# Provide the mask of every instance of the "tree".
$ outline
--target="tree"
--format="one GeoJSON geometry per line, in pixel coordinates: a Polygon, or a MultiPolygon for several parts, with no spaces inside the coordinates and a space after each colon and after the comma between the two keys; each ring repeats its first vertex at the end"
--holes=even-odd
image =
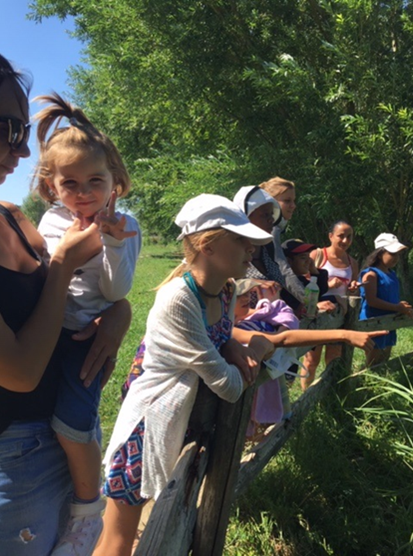
{"type": "Polygon", "coordinates": [[[22,212],[26,215],[33,224],[33,225],[37,227],[43,215],[48,208],[47,204],[38,196],[34,194],[30,193],[23,199],[21,207],[22,212]]]}
{"type": "MultiPolygon", "coordinates": [[[[114,138],[128,162],[135,184],[132,206],[139,198],[141,219],[153,228],[169,234],[174,211],[189,195],[200,190],[219,191],[219,180],[226,183],[225,191],[233,193],[241,185],[260,182],[276,174],[296,181],[300,204],[299,217],[295,219],[293,233],[319,244],[325,243],[327,222],[346,217],[357,231],[356,248],[360,256],[371,250],[373,237],[384,231],[394,231],[402,242],[409,242],[413,232],[411,204],[412,159],[411,138],[412,121],[411,102],[413,55],[412,2],[395,0],[382,3],[371,0],[196,0],[110,0],[100,3],[77,0],[37,0],[33,5],[33,18],[75,15],[77,34],[85,42],[88,68],[73,71],[77,97],[94,120],[114,138]]],[[[407,260],[403,261],[403,286],[408,285],[407,260]]]]}

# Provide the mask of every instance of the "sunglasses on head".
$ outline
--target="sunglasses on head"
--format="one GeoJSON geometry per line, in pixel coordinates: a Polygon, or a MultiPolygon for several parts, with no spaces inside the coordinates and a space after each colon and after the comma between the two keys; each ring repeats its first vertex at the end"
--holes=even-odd
{"type": "Polygon", "coordinates": [[[25,124],[24,122],[17,118],[6,116],[0,116],[0,123],[6,123],[8,126],[8,142],[10,147],[15,150],[19,149],[23,143],[27,143],[29,139],[31,124],[25,124]]]}

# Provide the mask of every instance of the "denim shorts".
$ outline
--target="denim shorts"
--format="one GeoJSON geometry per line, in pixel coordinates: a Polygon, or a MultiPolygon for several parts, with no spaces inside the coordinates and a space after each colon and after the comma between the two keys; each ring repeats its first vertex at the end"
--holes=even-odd
{"type": "Polygon", "coordinates": [[[79,375],[84,361],[95,338],[93,337],[85,341],[76,341],[71,339],[74,331],[63,329],[60,336],[56,349],[61,368],[61,376],[54,415],[52,419],[52,427],[55,431],[74,442],[83,443],[88,443],[96,439],[96,431],[98,420],[98,409],[100,400],[102,369],[88,388],[85,387],[79,375]]]}
{"type": "Polygon", "coordinates": [[[57,440],[48,420],[28,422],[13,422],[0,436],[0,553],[9,556],[48,556],[51,552],[58,536],[65,524],[68,516],[71,488],[71,481],[67,465],[67,459],[57,440]]]}

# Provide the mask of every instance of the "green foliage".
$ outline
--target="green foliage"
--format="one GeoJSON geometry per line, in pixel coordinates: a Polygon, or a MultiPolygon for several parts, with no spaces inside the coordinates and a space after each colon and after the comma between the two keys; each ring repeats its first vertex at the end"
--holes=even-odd
{"type": "Polygon", "coordinates": [[[182,258],[178,244],[171,244],[167,246],[145,242],[139,258],[133,286],[128,296],[132,309],[133,318],[131,326],[123,342],[118,354],[118,361],[115,371],[112,375],[110,380],[103,390],[100,408],[101,425],[103,434],[103,446],[106,447],[110,437],[120,406],[120,399],[121,387],[127,376],[137,348],[145,333],[146,322],[149,311],[153,304],[156,293],[154,289],[179,263],[182,258]]]}
{"type": "MultiPolygon", "coordinates": [[[[85,42],[86,68],[71,70],[77,101],[83,104],[94,121],[114,138],[132,171],[134,184],[133,203],[140,199],[139,215],[145,229],[169,236],[173,228],[171,222],[178,206],[193,192],[220,191],[232,195],[240,185],[259,183],[277,174],[296,181],[300,207],[292,224],[292,233],[320,245],[326,242],[326,225],[339,218],[348,219],[357,230],[354,254],[360,258],[371,250],[373,238],[381,231],[393,231],[407,244],[413,234],[412,193],[412,144],[413,114],[411,107],[413,52],[412,2],[391,0],[385,3],[372,0],[244,0],[236,3],[228,0],[158,0],[110,0],[101,3],[82,0],[34,0],[31,15],[40,22],[43,17],[74,15],[76,22],[76,35],[85,42]]],[[[402,263],[405,287],[408,283],[406,260],[402,263]]]]}
{"type": "MultiPolygon", "coordinates": [[[[308,554],[314,556],[409,556],[412,549],[411,526],[413,505],[412,470],[405,465],[406,457],[398,447],[405,439],[405,429],[386,413],[368,414],[359,410],[368,400],[380,394],[382,384],[364,375],[349,379],[352,384],[346,398],[341,400],[334,392],[319,406],[314,408],[297,433],[265,469],[238,503],[231,520],[224,555],[234,555],[276,553],[285,556],[308,554]],[[355,387],[358,381],[363,381],[360,388],[355,387]]],[[[401,368],[386,379],[405,385],[409,384],[401,368]]],[[[396,407],[395,397],[385,405],[396,407]]],[[[397,408],[407,407],[406,401],[400,401],[397,408]]],[[[412,377],[412,369],[408,368],[407,375],[412,377]]]]}
{"type": "Polygon", "coordinates": [[[46,211],[48,209],[48,205],[38,196],[34,194],[30,193],[23,199],[21,207],[22,212],[26,215],[33,224],[33,225],[37,227],[43,215],[46,211]]]}
{"type": "MultiPolygon", "coordinates": [[[[413,471],[413,419],[412,415],[413,403],[413,386],[408,373],[405,367],[401,364],[401,371],[402,381],[391,378],[387,376],[382,376],[371,373],[365,373],[365,377],[370,385],[374,386],[377,393],[373,396],[368,398],[359,409],[362,412],[369,418],[379,417],[381,419],[389,420],[402,435],[395,435],[392,444],[398,454],[402,456],[407,466],[413,471]]],[[[364,386],[359,389],[364,391],[370,387],[364,386]]]]}
{"type": "MultiPolygon", "coordinates": [[[[314,409],[296,434],[253,484],[246,495],[237,501],[228,530],[224,554],[228,556],[265,555],[295,556],[299,555],[324,556],[408,556],[412,550],[410,542],[413,504],[412,471],[406,464],[406,457],[397,446],[406,442],[405,431],[392,416],[360,412],[359,408],[381,392],[381,383],[364,375],[348,379],[353,387],[354,381],[363,381],[359,388],[350,388],[346,398],[340,400],[333,392],[327,401],[314,409]]],[[[133,307],[133,322],[119,353],[117,368],[103,392],[100,411],[105,447],[109,439],[120,405],[120,388],[128,373],[136,348],[144,334],[147,315],[155,296],[153,289],[179,262],[181,256],[177,244],[164,245],[145,243],[139,261],[134,286],[128,297],[133,307]]],[[[399,342],[395,349],[397,355],[411,350],[413,343],[412,328],[399,331],[399,342]]],[[[406,368],[408,380],[402,368],[384,378],[407,387],[412,378],[412,368],[406,368]]],[[[393,395],[383,407],[407,409],[406,401],[401,406],[393,395]]],[[[296,383],[292,386],[294,399],[300,394],[300,385],[296,383]]]]}

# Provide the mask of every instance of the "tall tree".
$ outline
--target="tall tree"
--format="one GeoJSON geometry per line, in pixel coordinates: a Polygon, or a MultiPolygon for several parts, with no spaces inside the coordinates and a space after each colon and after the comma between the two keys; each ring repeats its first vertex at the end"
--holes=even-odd
{"type": "MultiPolygon", "coordinates": [[[[171,216],[185,197],[200,189],[218,191],[222,181],[227,192],[247,183],[257,183],[277,174],[297,181],[300,207],[293,231],[317,243],[325,242],[326,224],[336,218],[348,218],[358,231],[357,246],[360,255],[371,249],[373,237],[383,231],[394,231],[403,242],[409,242],[413,232],[412,195],[412,117],[411,102],[413,55],[412,2],[404,0],[389,0],[385,3],[372,0],[226,0],[109,0],[99,3],[82,0],[36,0],[33,5],[33,16],[39,20],[50,15],[75,15],[77,34],[85,42],[88,68],[73,72],[77,95],[93,118],[116,139],[133,172],[135,184],[133,203],[139,199],[143,219],[166,234],[171,231],[171,216]]],[[[408,282],[407,263],[405,259],[402,273],[405,288],[408,282]]]]}

